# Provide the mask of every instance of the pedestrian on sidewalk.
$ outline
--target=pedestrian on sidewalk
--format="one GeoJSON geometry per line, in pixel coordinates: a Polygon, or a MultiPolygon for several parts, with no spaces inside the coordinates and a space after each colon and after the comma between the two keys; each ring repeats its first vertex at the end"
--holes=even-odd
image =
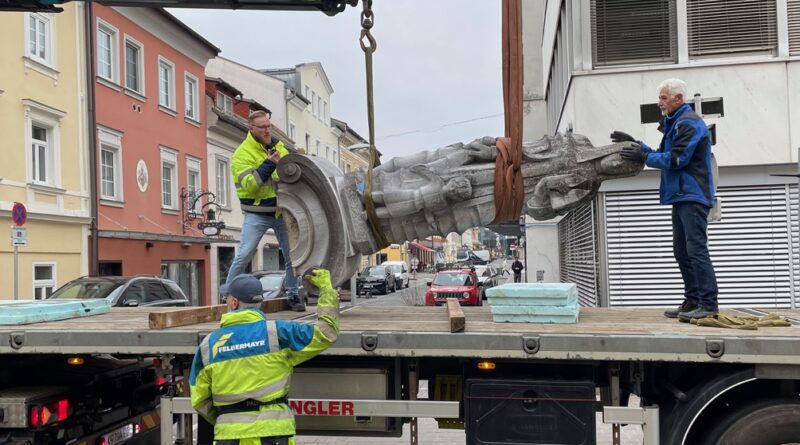
{"type": "Polygon", "coordinates": [[[512,264],[511,268],[513,272],[514,276],[514,283],[520,283],[521,281],[521,272],[524,268],[523,264],[520,261],[518,257],[515,257],[515,261],[512,264]]]}

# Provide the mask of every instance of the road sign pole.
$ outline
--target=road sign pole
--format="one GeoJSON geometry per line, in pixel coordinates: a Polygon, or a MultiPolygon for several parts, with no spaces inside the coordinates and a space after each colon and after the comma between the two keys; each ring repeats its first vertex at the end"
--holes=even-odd
{"type": "Polygon", "coordinates": [[[13,258],[14,280],[14,290],[13,292],[14,296],[14,300],[18,300],[18,246],[15,245],[13,248],[13,258]]]}

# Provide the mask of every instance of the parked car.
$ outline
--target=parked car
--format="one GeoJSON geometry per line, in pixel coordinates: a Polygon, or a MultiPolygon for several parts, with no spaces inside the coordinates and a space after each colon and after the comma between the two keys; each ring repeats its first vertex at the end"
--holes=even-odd
{"type": "MultiPolygon", "coordinates": [[[[251,273],[262,282],[263,294],[265,299],[278,298],[285,297],[286,293],[285,280],[285,271],[279,270],[274,271],[256,271],[251,273]]],[[[301,300],[306,304],[316,304],[316,297],[310,295],[303,289],[301,277],[298,277],[298,294],[301,300]],[[310,296],[311,301],[308,300],[310,296]]]]}
{"type": "Polygon", "coordinates": [[[391,289],[391,292],[396,291],[397,287],[395,276],[390,267],[381,265],[379,266],[368,266],[360,273],[357,280],[358,294],[376,291],[383,294],[388,294],[391,289]]]}
{"type": "Polygon", "coordinates": [[[48,300],[59,299],[63,300],[74,299],[96,299],[103,298],[109,300],[112,306],[119,307],[161,307],[190,306],[189,300],[181,289],[174,281],[156,276],[133,276],[129,277],[111,276],[85,276],[73,280],[60,287],[46,299],[48,300]]]}
{"type": "Polygon", "coordinates": [[[490,265],[476,265],[474,268],[478,281],[480,295],[482,300],[486,300],[485,293],[486,289],[493,287],[498,285],[499,277],[502,274],[496,268],[490,265]]]}
{"type": "Polygon", "coordinates": [[[410,281],[408,270],[404,261],[386,261],[381,264],[384,266],[389,266],[394,274],[396,282],[398,283],[398,288],[409,287],[410,281]]]}
{"type": "Polygon", "coordinates": [[[477,277],[474,271],[470,269],[462,269],[458,270],[447,270],[439,272],[435,275],[433,280],[427,283],[429,287],[425,295],[425,304],[430,306],[446,304],[447,298],[457,298],[460,304],[478,306],[482,306],[482,301],[480,297],[480,290],[477,277]]]}

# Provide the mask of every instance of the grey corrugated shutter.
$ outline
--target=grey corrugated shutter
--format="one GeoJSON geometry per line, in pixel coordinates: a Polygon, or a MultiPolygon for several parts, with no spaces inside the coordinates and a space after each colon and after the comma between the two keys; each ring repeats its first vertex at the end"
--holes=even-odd
{"type": "Polygon", "coordinates": [[[800,0],[787,0],[788,24],[789,49],[790,55],[796,55],[800,54],[800,0]]]}
{"type": "MultiPolygon", "coordinates": [[[[719,195],[723,200],[723,220],[709,225],[709,246],[720,289],[719,301],[722,306],[748,306],[778,308],[789,308],[797,291],[798,271],[800,267],[798,247],[797,186],[763,186],[765,187],[720,188],[719,195]]],[[[609,296],[610,306],[670,306],[679,304],[683,298],[683,283],[672,253],[671,206],[659,206],[657,191],[632,193],[609,193],[605,196],[608,245],[609,296]]]]}
{"type": "Polygon", "coordinates": [[[677,62],[676,13],[675,0],[591,0],[591,26],[593,63],[595,67],[645,63],[677,62]]]}
{"type": "Polygon", "coordinates": [[[596,227],[594,202],[575,210],[566,215],[558,224],[560,259],[560,281],[575,283],[578,291],[579,302],[582,306],[597,307],[597,278],[598,272],[596,227]]]}
{"type": "Polygon", "coordinates": [[[777,47],[777,21],[775,0],[687,0],[689,56],[701,56],[721,54],[774,51],[777,47]]]}

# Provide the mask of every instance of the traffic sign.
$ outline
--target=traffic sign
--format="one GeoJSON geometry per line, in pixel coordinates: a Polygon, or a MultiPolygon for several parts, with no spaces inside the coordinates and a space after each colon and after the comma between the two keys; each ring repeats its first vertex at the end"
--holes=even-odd
{"type": "Polygon", "coordinates": [[[12,208],[12,220],[16,226],[23,226],[27,219],[27,211],[24,205],[19,202],[15,202],[12,208]]]}
{"type": "Polygon", "coordinates": [[[21,246],[27,246],[27,229],[23,228],[12,228],[11,231],[12,247],[21,246]]]}

